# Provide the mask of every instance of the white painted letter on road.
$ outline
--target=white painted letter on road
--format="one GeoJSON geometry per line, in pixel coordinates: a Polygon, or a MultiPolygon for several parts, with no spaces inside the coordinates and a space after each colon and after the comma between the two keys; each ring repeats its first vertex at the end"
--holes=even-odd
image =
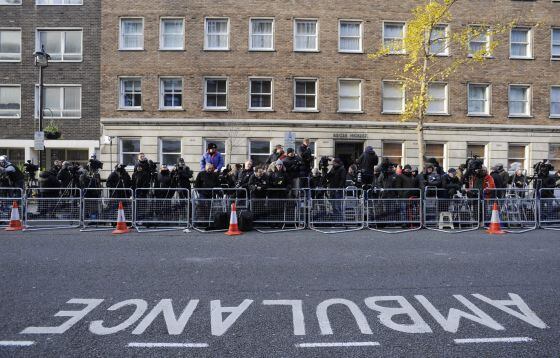
{"type": "Polygon", "coordinates": [[[167,330],[170,335],[177,335],[181,334],[197,306],[200,300],[190,300],[189,302],[181,314],[179,318],[177,318],[174,312],[171,299],[162,299],[142,320],[132,332],[132,334],[138,335],[143,334],[146,329],[157,317],[162,312],[166,324],[167,330]]]}
{"type": "Polygon", "coordinates": [[[493,300],[483,295],[479,294],[473,294],[473,296],[505,312],[535,327],[543,329],[549,328],[528,306],[519,295],[513,293],[509,293],[511,300],[493,300]],[[508,307],[509,306],[517,306],[520,312],[518,312],[508,307]]]}
{"type": "Polygon", "coordinates": [[[366,305],[371,309],[379,312],[378,318],[382,324],[389,328],[400,332],[409,333],[432,333],[432,331],[428,324],[425,322],[413,306],[402,296],[375,296],[373,297],[369,297],[364,300],[366,305]],[[410,324],[395,323],[392,318],[398,315],[408,315],[413,322],[410,324]],[[386,307],[376,304],[380,301],[397,301],[401,307],[386,307]]]}
{"type": "Polygon", "coordinates": [[[212,335],[217,336],[223,335],[240,316],[253,302],[253,300],[245,299],[239,306],[233,307],[221,307],[221,300],[213,300],[210,302],[211,310],[211,327],[212,335]],[[228,317],[224,321],[222,314],[225,313],[230,313],[228,317]]]}
{"type": "Polygon", "coordinates": [[[134,313],[127,319],[120,324],[116,326],[112,327],[103,327],[103,320],[92,321],[89,327],[90,332],[99,335],[104,335],[113,334],[120,331],[125,329],[136,322],[144,314],[147,309],[148,305],[146,301],[141,299],[130,299],[125,301],[119,302],[112,306],[107,309],[110,311],[114,311],[119,309],[123,307],[131,305],[136,306],[134,313]]]}
{"type": "Polygon", "coordinates": [[[292,311],[294,331],[294,335],[306,335],[305,327],[303,309],[303,305],[301,300],[263,300],[263,305],[288,305],[292,307],[292,311]]]}
{"type": "Polygon", "coordinates": [[[350,310],[354,317],[362,334],[373,334],[365,316],[358,306],[353,302],[346,299],[342,299],[336,298],[323,301],[317,307],[317,311],[316,311],[319,324],[322,335],[332,335],[333,332],[327,312],[328,307],[335,304],[341,304],[347,306],[350,310]]]}

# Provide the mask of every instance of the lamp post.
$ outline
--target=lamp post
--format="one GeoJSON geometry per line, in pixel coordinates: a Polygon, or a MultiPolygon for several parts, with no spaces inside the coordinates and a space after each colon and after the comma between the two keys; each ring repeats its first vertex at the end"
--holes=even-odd
{"type": "MultiPolygon", "coordinates": [[[[44,93],[43,89],[44,85],[43,78],[43,69],[48,67],[48,63],[51,58],[49,54],[45,52],[44,46],[41,46],[41,50],[34,53],[35,62],[35,66],[39,69],[39,126],[39,132],[43,132],[43,102],[44,93]]],[[[39,167],[41,171],[42,165],[42,150],[39,150],[39,167]]]]}

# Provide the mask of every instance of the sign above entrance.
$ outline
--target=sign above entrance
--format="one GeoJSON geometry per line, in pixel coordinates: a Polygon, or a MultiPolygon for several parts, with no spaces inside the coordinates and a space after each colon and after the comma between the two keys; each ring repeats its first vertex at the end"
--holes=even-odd
{"type": "Polygon", "coordinates": [[[367,133],[333,133],[333,138],[336,139],[367,139],[368,137],[367,133]]]}
{"type": "Polygon", "coordinates": [[[40,131],[36,131],[34,134],[34,149],[37,150],[44,150],[44,132],[40,131]]]}
{"type": "Polygon", "coordinates": [[[295,150],[295,146],[296,136],[294,132],[285,132],[284,139],[284,147],[285,149],[290,148],[294,148],[295,150]]]}

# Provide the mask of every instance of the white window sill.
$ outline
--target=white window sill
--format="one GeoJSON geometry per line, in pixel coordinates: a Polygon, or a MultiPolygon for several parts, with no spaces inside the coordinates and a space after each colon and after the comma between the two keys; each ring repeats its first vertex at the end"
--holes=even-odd
{"type": "Polygon", "coordinates": [[[403,114],[403,111],[382,111],[381,114],[386,115],[399,115],[403,114]]]}
{"type": "MultiPolygon", "coordinates": [[[[495,59],[495,57],[491,55],[486,55],[488,56],[483,56],[483,58],[488,59],[495,59]]],[[[472,58],[475,56],[472,54],[468,54],[467,56],[468,58],[472,58]]]]}
{"type": "Polygon", "coordinates": [[[157,109],[160,111],[173,112],[178,112],[185,111],[185,109],[181,107],[176,107],[178,108],[161,108],[157,109]]]}
{"type": "Polygon", "coordinates": [[[204,108],[203,111],[210,112],[226,112],[229,110],[226,108],[204,108]]]}
{"type": "MultiPolygon", "coordinates": [[[[44,120],[74,120],[83,118],[81,116],[77,117],[48,117],[44,116],[43,119],[44,120]]],[[[39,119],[38,116],[34,118],[37,119],[39,119]]]]}
{"type": "Polygon", "coordinates": [[[517,115],[513,114],[515,115],[508,115],[508,118],[518,118],[522,119],[533,118],[533,116],[531,115],[525,115],[521,114],[517,115]]]}
{"type": "Polygon", "coordinates": [[[363,50],[340,50],[339,48],[338,52],[344,54],[362,54],[364,53],[363,50]]]}
{"type": "Polygon", "coordinates": [[[518,57],[510,56],[509,59],[512,60],[534,60],[534,57],[518,57]]]}
{"type": "Polygon", "coordinates": [[[344,114],[362,114],[365,112],[361,110],[338,110],[337,113],[344,114]]]}
{"type": "Polygon", "coordinates": [[[560,114],[556,115],[550,115],[549,118],[552,119],[560,119],[560,114]]]}
{"type": "Polygon", "coordinates": [[[48,60],[49,64],[54,63],[82,63],[83,61],[83,59],[79,59],[81,60],[48,60]]]}
{"type": "Polygon", "coordinates": [[[124,51],[122,52],[131,51],[144,51],[144,48],[119,48],[118,51],[124,51]]]}
{"type": "Polygon", "coordinates": [[[248,52],[276,52],[276,50],[274,49],[249,49],[248,52]]]}
{"type": "Polygon", "coordinates": [[[185,48],[159,48],[158,50],[162,52],[178,52],[185,51],[185,48]]]}
{"type": "Polygon", "coordinates": [[[21,119],[21,116],[16,116],[18,117],[12,116],[4,116],[0,115],[0,119],[21,119]]]}
{"type": "Polygon", "coordinates": [[[313,50],[296,49],[294,49],[293,52],[300,53],[318,53],[321,51],[317,49],[313,50]]]}
{"type": "Polygon", "coordinates": [[[490,114],[486,113],[469,113],[468,112],[467,117],[494,117],[490,114]]]}
{"type": "Polygon", "coordinates": [[[274,109],[272,108],[248,108],[248,112],[274,112],[274,109]]]}
{"type": "Polygon", "coordinates": [[[0,59],[0,63],[21,63],[22,61],[21,59],[17,60],[4,60],[0,59]]]}
{"type": "Polygon", "coordinates": [[[450,54],[445,54],[440,53],[436,54],[429,54],[432,55],[436,57],[450,57],[450,54]]]}
{"type": "Polygon", "coordinates": [[[293,109],[292,112],[297,113],[317,113],[320,111],[317,109],[293,109]]]}
{"type": "Polygon", "coordinates": [[[551,61],[560,61],[560,56],[556,57],[551,57],[551,61]]]}
{"type": "Polygon", "coordinates": [[[451,116],[451,114],[449,113],[436,113],[438,112],[434,113],[426,112],[426,115],[431,116],[451,116]]]}
{"type": "Polygon", "coordinates": [[[205,48],[202,50],[210,52],[218,52],[222,51],[223,52],[227,52],[231,50],[228,48],[205,48]]]}
{"type": "Polygon", "coordinates": [[[117,109],[119,111],[142,111],[144,110],[140,107],[122,107],[117,109]]]}
{"type": "Polygon", "coordinates": [[[388,52],[387,55],[406,55],[406,52],[388,52]]]}

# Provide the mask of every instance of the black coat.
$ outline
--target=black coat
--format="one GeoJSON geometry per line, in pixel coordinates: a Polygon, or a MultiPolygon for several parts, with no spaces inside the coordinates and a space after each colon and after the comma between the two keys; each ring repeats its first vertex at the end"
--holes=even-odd
{"type": "Polygon", "coordinates": [[[302,163],[299,157],[295,156],[291,157],[287,156],[283,161],[286,171],[286,173],[289,179],[292,180],[300,176],[300,170],[302,163]]]}
{"type": "Polygon", "coordinates": [[[202,189],[215,188],[219,187],[219,181],[218,174],[215,172],[210,173],[205,171],[201,171],[203,172],[199,172],[196,178],[195,183],[195,188],[202,189]]]}
{"type": "Polygon", "coordinates": [[[151,176],[148,159],[143,161],[140,161],[135,165],[134,172],[132,176],[133,189],[140,188],[150,188],[151,176]]]}
{"type": "Polygon", "coordinates": [[[237,185],[242,188],[248,188],[250,179],[254,174],[254,172],[253,168],[249,169],[244,169],[238,173],[237,178],[237,185]]]}
{"type": "Polygon", "coordinates": [[[333,189],[338,189],[346,187],[346,175],[347,173],[343,164],[338,166],[333,166],[327,174],[328,188],[333,189]]]}
{"type": "Polygon", "coordinates": [[[378,164],[379,160],[378,156],[376,155],[375,151],[371,150],[372,151],[366,151],[362,153],[358,159],[358,169],[363,171],[366,174],[373,175],[374,169],[374,167],[378,164]]]}
{"type": "MultiPolygon", "coordinates": [[[[413,177],[412,175],[408,176],[404,174],[398,175],[398,181],[397,186],[402,189],[419,189],[419,182],[417,177],[413,177]]],[[[418,190],[402,190],[401,193],[401,198],[419,197],[420,194],[418,190]]]]}
{"type": "Polygon", "coordinates": [[[46,172],[41,172],[39,182],[40,189],[53,189],[51,190],[40,190],[40,197],[49,197],[54,198],[59,197],[60,190],[53,190],[60,187],[60,183],[57,179],[55,173],[50,171],[46,172]]]}
{"type": "Polygon", "coordinates": [[[263,174],[260,178],[253,174],[248,181],[248,189],[250,192],[252,198],[266,198],[266,191],[269,187],[270,183],[267,175],[263,174]]]}
{"type": "Polygon", "coordinates": [[[311,169],[313,165],[313,157],[311,148],[303,144],[299,147],[298,152],[301,159],[300,176],[303,177],[308,177],[310,174],[311,169]]]}
{"type": "Polygon", "coordinates": [[[460,180],[456,177],[451,177],[447,174],[445,174],[442,178],[442,189],[444,189],[444,195],[447,194],[447,196],[440,196],[442,197],[453,198],[454,195],[461,191],[462,187],[462,184],[460,180]]]}

